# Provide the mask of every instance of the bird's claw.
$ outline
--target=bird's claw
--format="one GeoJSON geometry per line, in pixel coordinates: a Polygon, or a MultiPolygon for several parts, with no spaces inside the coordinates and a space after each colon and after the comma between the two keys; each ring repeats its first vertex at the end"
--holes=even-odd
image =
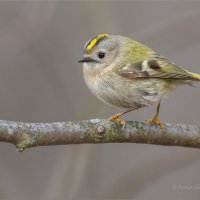
{"type": "Polygon", "coordinates": [[[161,129],[165,127],[164,123],[163,123],[159,120],[157,119],[159,118],[154,117],[151,119],[146,120],[144,121],[152,124],[154,124],[159,125],[161,129]]]}
{"type": "Polygon", "coordinates": [[[116,122],[124,127],[125,125],[125,121],[119,118],[120,116],[121,115],[117,114],[115,115],[114,115],[108,118],[108,120],[112,121],[116,121],[116,122]]]}

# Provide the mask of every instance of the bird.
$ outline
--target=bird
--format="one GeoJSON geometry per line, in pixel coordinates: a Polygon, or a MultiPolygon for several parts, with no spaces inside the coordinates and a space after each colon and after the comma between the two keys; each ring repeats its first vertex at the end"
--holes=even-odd
{"type": "Polygon", "coordinates": [[[145,121],[152,124],[159,125],[161,129],[164,127],[164,123],[159,120],[159,113],[161,101],[164,98],[174,89],[179,85],[184,85],[193,83],[195,81],[200,81],[200,74],[194,73],[187,70],[183,69],[174,63],[157,53],[149,47],[128,37],[117,35],[111,35],[103,33],[98,35],[87,41],[84,47],[83,58],[78,62],[83,64],[83,74],[86,84],[92,93],[92,94],[105,103],[112,106],[118,107],[123,109],[122,112],[112,115],[109,120],[117,122],[122,125],[125,125],[125,121],[120,118],[124,114],[137,109],[150,105],[157,104],[156,111],[152,119],[146,120],[145,121]]]}

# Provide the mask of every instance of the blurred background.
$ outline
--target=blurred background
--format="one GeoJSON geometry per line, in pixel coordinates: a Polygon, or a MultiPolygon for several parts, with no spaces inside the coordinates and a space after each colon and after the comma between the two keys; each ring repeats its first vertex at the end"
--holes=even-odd
{"type": "MultiPolygon", "coordinates": [[[[200,2],[194,2],[107,2],[89,2],[0,2],[0,114],[0,119],[28,122],[45,122],[105,118],[120,110],[116,108],[108,107],[92,96],[85,84],[82,75],[82,66],[77,62],[82,56],[84,43],[90,38],[100,33],[119,34],[127,36],[146,44],[175,63],[192,71],[200,73],[200,2]]],[[[10,144],[0,143],[0,199],[56,199],[60,198],[71,199],[167,199],[200,199],[200,150],[196,149],[177,147],[169,147],[140,144],[94,144],[40,147],[29,149],[22,153],[17,153],[14,146],[10,144]]],[[[200,84],[195,88],[187,86],[178,88],[168,99],[162,102],[160,117],[164,122],[194,124],[199,124],[200,110],[200,84]]],[[[135,111],[123,117],[127,120],[144,120],[152,117],[155,110],[155,105],[147,108],[135,111]]]]}

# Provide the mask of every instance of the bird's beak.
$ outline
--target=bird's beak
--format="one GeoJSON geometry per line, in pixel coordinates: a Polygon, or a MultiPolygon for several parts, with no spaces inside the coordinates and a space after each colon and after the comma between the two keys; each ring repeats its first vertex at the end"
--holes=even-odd
{"type": "Polygon", "coordinates": [[[80,63],[91,62],[95,62],[97,61],[89,57],[85,57],[77,62],[79,62],[80,63]]]}

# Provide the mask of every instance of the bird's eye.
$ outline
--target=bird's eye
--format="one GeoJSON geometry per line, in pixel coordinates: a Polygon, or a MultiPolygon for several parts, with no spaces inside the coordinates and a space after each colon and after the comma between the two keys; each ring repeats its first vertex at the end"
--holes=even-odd
{"type": "Polygon", "coordinates": [[[103,52],[99,52],[98,55],[99,58],[102,59],[105,57],[105,53],[103,52]]]}

